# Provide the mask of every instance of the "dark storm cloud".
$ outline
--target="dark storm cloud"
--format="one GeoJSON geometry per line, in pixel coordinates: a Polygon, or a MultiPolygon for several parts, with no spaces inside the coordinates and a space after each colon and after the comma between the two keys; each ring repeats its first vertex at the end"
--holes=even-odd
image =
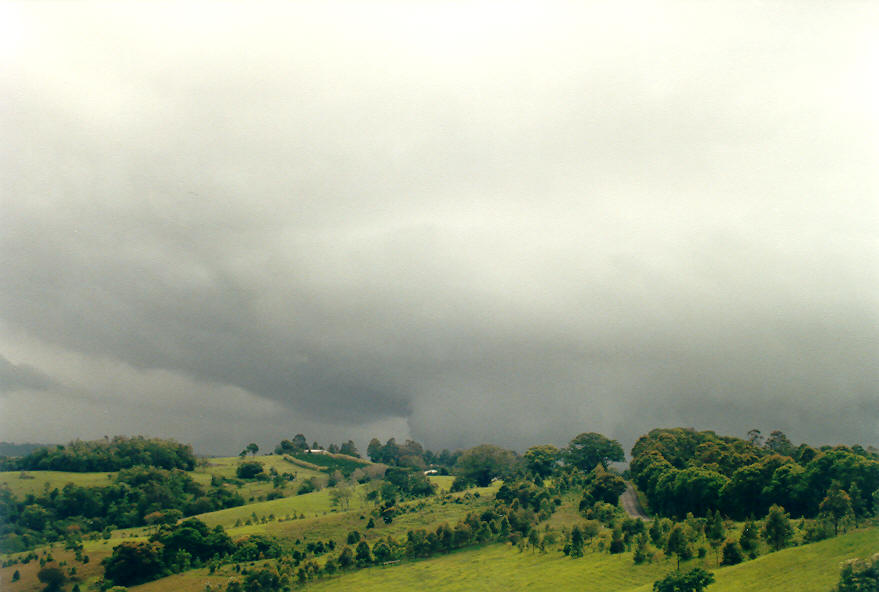
{"type": "Polygon", "coordinates": [[[53,379],[37,369],[27,364],[14,364],[0,354],[0,391],[5,392],[9,392],[28,389],[37,390],[46,390],[50,388],[59,386],[53,379]]]}
{"type": "MultiPolygon", "coordinates": [[[[204,410],[203,425],[233,422],[239,439],[288,437],[305,424],[332,438],[404,429],[433,446],[460,446],[490,441],[519,448],[540,442],[563,443],[580,431],[602,431],[627,441],[658,425],[692,425],[741,435],[751,427],[784,429],[795,439],[874,442],[879,425],[877,250],[875,67],[870,7],[743,9],[739,5],[626,9],[554,5],[543,11],[481,3],[452,7],[391,4],[287,7],[272,21],[234,7],[135,14],[122,6],[91,20],[92,6],[11,9],[18,37],[8,42],[3,151],[0,313],[15,377],[32,364],[76,389],[31,381],[21,387],[47,389],[68,417],[57,417],[55,439],[99,429],[86,418],[70,422],[82,405],[104,405],[102,430],[167,430],[159,411],[183,417],[204,410]]],[[[166,434],[212,447],[228,446],[221,432],[166,434]]],[[[19,398],[3,404],[8,417],[25,417],[29,406],[19,398]]]]}

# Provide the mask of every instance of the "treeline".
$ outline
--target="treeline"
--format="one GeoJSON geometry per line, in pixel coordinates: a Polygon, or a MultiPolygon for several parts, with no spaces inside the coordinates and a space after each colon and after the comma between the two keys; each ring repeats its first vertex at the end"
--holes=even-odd
{"type": "Polygon", "coordinates": [[[416,441],[407,439],[403,444],[398,444],[394,438],[390,438],[383,444],[376,438],[372,438],[367,447],[367,455],[373,462],[386,464],[394,466],[406,466],[417,469],[433,468],[446,469],[446,473],[454,466],[461,453],[460,451],[452,452],[446,449],[438,453],[425,448],[416,441]]]}
{"type": "Polygon", "coordinates": [[[5,488],[0,490],[0,551],[8,553],[24,550],[43,543],[79,537],[88,533],[101,532],[108,537],[113,529],[174,522],[183,517],[240,505],[245,502],[240,495],[220,485],[206,488],[193,480],[188,474],[177,469],[168,470],[151,467],[135,467],[119,471],[112,483],[102,487],[81,487],[70,483],[59,489],[46,490],[40,495],[29,494],[20,500],[5,488]]]}
{"type": "Polygon", "coordinates": [[[303,453],[312,450],[325,450],[330,453],[348,455],[356,458],[360,458],[359,452],[353,441],[349,440],[339,445],[332,443],[325,449],[316,441],[309,447],[306,437],[300,433],[295,436],[291,439],[284,439],[274,449],[275,454],[292,454],[303,453]]]}
{"type": "Polygon", "coordinates": [[[91,472],[116,471],[140,465],[169,469],[194,470],[196,463],[196,458],[191,447],[174,441],[155,438],[115,436],[111,439],[92,441],[73,441],[66,445],[53,445],[39,448],[22,457],[0,458],[0,470],[6,471],[29,470],[48,470],[74,472],[91,472]]]}
{"type": "Polygon", "coordinates": [[[821,513],[824,500],[834,496],[844,498],[856,519],[872,516],[874,492],[879,491],[879,459],[876,454],[859,446],[813,448],[807,445],[793,446],[781,432],[774,432],[764,444],[756,432],[747,440],[717,435],[710,431],[677,428],[653,430],[638,440],[632,451],[631,474],[638,486],[645,494],[653,511],[663,516],[682,517],[689,512],[698,517],[718,511],[737,520],[766,515],[772,505],[781,506],[794,517],[814,517],[821,513]]]}

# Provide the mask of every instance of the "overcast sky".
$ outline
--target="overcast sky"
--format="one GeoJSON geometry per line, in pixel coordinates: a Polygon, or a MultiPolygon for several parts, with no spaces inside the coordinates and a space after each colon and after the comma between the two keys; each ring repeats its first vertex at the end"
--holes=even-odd
{"type": "Polygon", "coordinates": [[[200,452],[235,453],[252,440],[266,448],[299,432],[321,442],[414,437],[434,449],[490,442],[522,450],[537,443],[563,444],[580,432],[596,430],[630,445],[650,427],[691,426],[743,437],[750,428],[783,429],[795,442],[879,444],[879,5],[874,2],[331,2],[308,3],[3,2],[0,18],[0,440],[57,442],[117,434],[156,435],[193,443],[200,452]]]}

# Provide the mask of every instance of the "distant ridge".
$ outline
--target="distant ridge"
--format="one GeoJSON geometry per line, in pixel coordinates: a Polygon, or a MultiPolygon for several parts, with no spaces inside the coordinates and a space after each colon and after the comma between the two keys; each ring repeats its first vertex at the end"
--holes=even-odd
{"type": "Polygon", "coordinates": [[[0,441],[0,456],[15,457],[24,456],[32,452],[37,449],[49,446],[54,446],[54,444],[30,443],[24,443],[18,444],[11,442],[0,441]]]}

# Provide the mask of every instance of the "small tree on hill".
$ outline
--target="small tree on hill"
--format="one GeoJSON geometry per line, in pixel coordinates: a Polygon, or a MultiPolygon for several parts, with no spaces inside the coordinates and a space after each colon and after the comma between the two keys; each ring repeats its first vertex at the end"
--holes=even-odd
{"type": "Polygon", "coordinates": [[[763,526],[763,534],[764,538],[773,550],[777,551],[787,546],[793,534],[793,529],[790,523],[789,516],[780,505],[773,505],[770,509],[763,526]]]}
{"type": "Polygon", "coordinates": [[[753,521],[747,521],[744,525],[739,539],[739,543],[744,550],[748,552],[756,551],[759,540],[757,527],[753,521]]]}
{"type": "Polygon", "coordinates": [[[834,535],[838,535],[839,525],[853,515],[853,511],[851,499],[845,491],[836,487],[827,492],[828,494],[821,503],[819,509],[821,516],[831,521],[834,527],[834,535]]]}
{"type": "Polygon", "coordinates": [[[59,591],[66,581],[66,577],[62,569],[55,567],[44,567],[38,572],[37,576],[38,580],[46,585],[43,592],[54,592],[59,591]]]}
{"type": "Polygon", "coordinates": [[[679,571],[681,557],[689,555],[687,547],[688,543],[687,538],[681,525],[677,523],[672,529],[667,540],[665,550],[668,555],[674,554],[677,561],[677,568],[679,571]]]}
{"type": "Polygon", "coordinates": [[[712,515],[709,511],[708,521],[706,528],[706,537],[708,540],[715,553],[716,559],[719,565],[719,550],[725,539],[725,530],[722,518],[719,511],[718,511],[712,515]]]}
{"type": "Polygon", "coordinates": [[[686,573],[682,573],[677,570],[669,574],[664,578],[654,583],[653,588],[653,592],[703,592],[707,586],[714,582],[714,578],[713,574],[698,567],[686,573]]]}

